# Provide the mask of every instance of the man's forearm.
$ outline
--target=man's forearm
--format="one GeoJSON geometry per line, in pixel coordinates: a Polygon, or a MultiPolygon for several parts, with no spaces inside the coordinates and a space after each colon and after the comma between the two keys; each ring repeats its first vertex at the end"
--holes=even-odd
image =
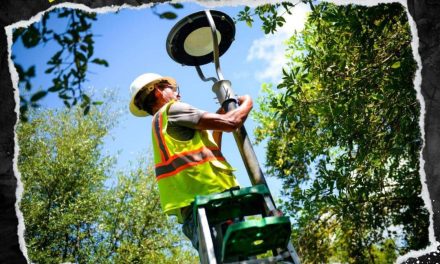
{"type": "Polygon", "coordinates": [[[252,99],[247,95],[238,97],[239,105],[238,107],[224,114],[210,113],[204,113],[196,127],[197,129],[214,130],[226,131],[230,132],[235,130],[242,126],[253,106],[252,99]]]}

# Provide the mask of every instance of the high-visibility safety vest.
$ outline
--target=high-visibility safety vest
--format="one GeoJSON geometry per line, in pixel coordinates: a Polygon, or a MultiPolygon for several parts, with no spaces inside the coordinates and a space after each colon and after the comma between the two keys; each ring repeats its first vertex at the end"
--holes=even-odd
{"type": "Polygon", "coordinates": [[[157,180],[158,185],[162,210],[167,214],[177,216],[179,223],[183,221],[180,208],[190,205],[193,202],[196,195],[205,195],[224,191],[238,185],[233,173],[233,169],[223,156],[213,139],[211,134],[204,130],[196,130],[192,139],[184,141],[178,140],[167,134],[168,115],[168,111],[174,100],[163,106],[153,117],[152,128],[152,138],[154,154],[156,181],[157,180]]]}

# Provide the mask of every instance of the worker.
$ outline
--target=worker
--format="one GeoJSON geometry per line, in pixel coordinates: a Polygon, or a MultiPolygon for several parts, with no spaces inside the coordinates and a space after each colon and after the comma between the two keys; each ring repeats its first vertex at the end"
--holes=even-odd
{"type": "Polygon", "coordinates": [[[176,80],[170,77],[166,77],[153,73],[145,73],[136,78],[130,86],[131,98],[129,105],[130,112],[134,115],[139,117],[152,116],[152,137],[155,167],[155,174],[158,185],[162,210],[167,214],[177,216],[178,223],[183,223],[182,229],[184,234],[190,239],[194,247],[198,250],[198,239],[192,212],[192,203],[197,195],[205,195],[221,192],[238,186],[231,166],[225,159],[220,150],[221,144],[222,132],[231,132],[242,126],[252,108],[253,103],[249,95],[238,97],[239,106],[235,109],[226,113],[221,109],[215,113],[206,112],[180,101],[180,94],[176,80]],[[207,130],[213,130],[212,134],[207,130]]]}

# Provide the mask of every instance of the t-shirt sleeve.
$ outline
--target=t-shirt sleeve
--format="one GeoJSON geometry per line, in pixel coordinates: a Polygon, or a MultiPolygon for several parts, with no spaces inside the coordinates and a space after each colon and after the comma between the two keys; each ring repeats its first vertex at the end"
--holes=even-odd
{"type": "Polygon", "coordinates": [[[195,129],[195,127],[198,123],[200,119],[205,112],[205,111],[196,108],[186,103],[180,102],[176,102],[170,106],[168,114],[168,124],[172,126],[182,126],[190,128],[195,129]]]}

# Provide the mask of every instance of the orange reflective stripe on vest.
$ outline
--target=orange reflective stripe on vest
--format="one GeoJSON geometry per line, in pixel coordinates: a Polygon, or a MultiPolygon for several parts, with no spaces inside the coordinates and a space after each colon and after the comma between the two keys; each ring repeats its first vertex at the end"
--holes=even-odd
{"type": "Polygon", "coordinates": [[[156,178],[159,179],[169,176],[171,176],[186,168],[190,166],[194,166],[214,159],[219,160],[225,160],[218,148],[212,149],[205,147],[201,147],[203,148],[197,150],[184,153],[180,153],[174,156],[164,163],[156,165],[155,170],[156,174],[156,178]]]}

